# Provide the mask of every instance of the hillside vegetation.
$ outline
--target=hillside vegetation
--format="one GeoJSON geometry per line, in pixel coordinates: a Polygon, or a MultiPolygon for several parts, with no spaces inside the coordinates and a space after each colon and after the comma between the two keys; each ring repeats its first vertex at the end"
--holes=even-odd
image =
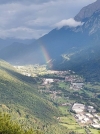
{"type": "Polygon", "coordinates": [[[16,123],[15,124],[12,120],[11,122],[10,116],[6,114],[1,114],[0,112],[0,134],[43,134],[40,132],[35,130],[29,129],[31,130],[23,130],[21,126],[16,123]]]}
{"type": "Polygon", "coordinates": [[[47,134],[51,133],[52,131],[52,134],[61,134],[61,133],[65,134],[67,130],[66,128],[59,125],[57,121],[57,117],[59,116],[59,112],[55,106],[50,102],[44,99],[42,95],[39,94],[37,90],[38,83],[38,78],[33,78],[24,76],[20,74],[9,64],[3,61],[0,61],[0,110],[1,112],[5,112],[10,114],[12,119],[15,120],[22,125],[24,129],[33,128],[42,130],[47,134]]]}

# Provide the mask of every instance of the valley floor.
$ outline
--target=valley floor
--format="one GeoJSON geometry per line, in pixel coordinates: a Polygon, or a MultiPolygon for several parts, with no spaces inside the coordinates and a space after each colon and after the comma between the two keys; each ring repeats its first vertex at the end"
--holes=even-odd
{"type": "Polygon", "coordinates": [[[57,118],[59,124],[67,128],[72,131],[76,132],[77,133],[81,133],[86,134],[88,133],[95,134],[93,133],[97,134],[99,133],[100,125],[100,107],[99,109],[100,103],[99,105],[100,99],[99,91],[100,93],[100,83],[92,83],[90,82],[86,83],[82,76],[79,76],[74,72],[70,70],[66,71],[48,71],[45,66],[39,67],[40,66],[35,67],[30,66],[26,67],[16,67],[19,72],[30,77],[34,77],[34,70],[35,72],[35,76],[39,77],[40,79],[40,81],[38,85],[38,92],[43,95],[46,99],[54,103],[54,104],[60,112],[60,116],[58,117],[57,118]],[[77,107],[76,109],[74,109],[74,105],[78,105],[79,104],[84,106],[84,108],[77,107]]]}

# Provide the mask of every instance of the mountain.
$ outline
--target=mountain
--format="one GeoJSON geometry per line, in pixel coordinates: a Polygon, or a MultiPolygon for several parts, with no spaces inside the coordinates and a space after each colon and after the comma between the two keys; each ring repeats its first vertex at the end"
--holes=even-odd
{"type": "Polygon", "coordinates": [[[21,43],[16,42],[12,44],[4,47],[4,48],[1,49],[1,51],[0,55],[1,59],[3,59],[9,62],[10,62],[10,61],[15,63],[16,62],[17,64],[17,59],[20,59],[20,56],[21,58],[24,52],[24,56],[26,51],[24,49],[25,47],[27,51],[28,45],[21,43]]]}
{"type": "Polygon", "coordinates": [[[12,38],[9,38],[5,39],[0,39],[0,50],[16,42],[18,43],[29,44],[35,41],[35,39],[18,39],[12,38]]]}
{"type": "Polygon", "coordinates": [[[83,33],[80,27],[74,28],[64,27],[58,30],[59,29],[56,29],[52,30],[51,32],[37,40],[33,43],[27,46],[28,45],[24,46],[22,44],[18,45],[17,46],[17,43],[15,48],[15,45],[11,45],[5,48],[0,51],[0,58],[1,58],[11,63],[12,64],[44,64],[50,60],[52,59],[53,60],[59,59],[60,56],[68,51],[74,47],[76,47],[76,49],[78,49],[82,46],[90,41],[90,37],[89,39],[87,33],[83,33]],[[86,38],[87,39],[82,41],[80,45],[80,41],[84,38],[86,38]],[[18,48],[16,48],[16,47],[18,46],[18,48]]]}
{"type": "MultiPolygon", "coordinates": [[[[92,74],[93,71],[96,76],[96,69],[97,71],[100,66],[99,65],[99,59],[100,53],[99,55],[100,46],[99,48],[100,36],[100,0],[97,0],[97,1],[82,9],[79,14],[75,16],[75,20],[80,21],[84,21],[83,26],[71,27],[66,26],[59,29],[54,29],[50,32],[32,43],[31,45],[15,44],[11,45],[1,50],[0,51],[0,58],[4,59],[12,64],[22,65],[29,64],[47,64],[49,68],[57,69],[62,70],[72,69],[78,73],[84,75],[87,79],[93,77],[87,77],[86,73],[84,72],[91,72],[88,74],[92,74]],[[96,64],[96,66],[93,65],[96,64]]],[[[99,80],[99,74],[97,80],[99,80]]]]}
{"type": "Polygon", "coordinates": [[[47,120],[52,120],[52,118],[55,114],[57,112],[55,108],[48,102],[40,96],[37,90],[36,81],[37,80],[33,78],[29,78],[22,75],[16,72],[16,70],[9,64],[3,61],[0,61],[0,97],[0,104],[6,104],[9,108],[12,105],[17,105],[19,107],[25,107],[22,109],[26,109],[27,112],[31,113],[36,117],[43,121],[47,120]],[[29,83],[33,83],[33,87],[32,85],[29,85],[29,83]],[[45,110],[45,114],[44,112],[45,110]],[[46,112],[47,110],[47,114],[46,112]]]}
{"type": "Polygon", "coordinates": [[[73,70],[81,75],[83,75],[87,81],[100,81],[100,63],[100,45],[100,10],[96,10],[91,17],[90,16],[81,27],[77,28],[79,33],[80,30],[83,34],[78,40],[77,38],[77,43],[79,40],[80,46],[81,47],[77,50],[75,50],[77,48],[77,44],[76,43],[73,49],[75,49],[71,51],[66,52],[62,58],[60,58],[60,63],[61,63],[58,67],[57,61],[54,65],[55,67],[53,68],[58,69],[56,68],[64,70],[68,69],[72,69],[73,70]],[[82,43],[84,42],[84,44],[82,47],[82,43]],[[88,36],[87,37],[83,36],[84,35],[88,36]],[[82,38],[83,37],[83,40],[82,38]]]}
{"type": "Polygon", "coordinates": [[[5,112],[10,114],[12,119],[18,122],[26,128],[24,129],[32,127],[35,129],[40,129],[45,132],[45,134],[50,133],[54,134],[57,132],[58,134],[62,134],[62,133],[66,134],[67,129],[63,127],[58,124],[57,117],[59,116],[59,112],[57,108],[50,102],[43,97],[38,91],[38,86],[39,78],[33,78],[21,75],[15,69],[15,68],[8,63],[4,61],[0,60],[0,112],[5,112]]]}
{"type": "Polygon", "coordinates": [[[97,1],[81,9],[81,11],[75,16],[75,20],[78,21],[83,21],[90,17],[91,17],[91,16],[95,11],[100,10],[100,0],[97,0],[97,1]]]}

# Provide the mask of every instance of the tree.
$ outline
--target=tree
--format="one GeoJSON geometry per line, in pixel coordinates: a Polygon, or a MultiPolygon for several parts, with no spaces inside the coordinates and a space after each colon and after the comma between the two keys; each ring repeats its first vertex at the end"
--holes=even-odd
{"type": "Polygon", "coordinates": [[[15,123],[12,121],[11,120],[9,115],[0,113],[0,134],[43,134],[37,130],[31,130],[33,129],[28,130],[24,131],[26,130],[23,130],[19,124],[15,123]]]}

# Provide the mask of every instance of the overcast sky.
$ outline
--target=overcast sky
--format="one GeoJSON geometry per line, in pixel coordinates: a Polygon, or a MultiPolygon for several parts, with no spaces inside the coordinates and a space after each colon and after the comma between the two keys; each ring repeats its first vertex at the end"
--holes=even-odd
{"type": "Polygon", "coordinates": [[[82,25],[81,24],[79,21],[78,23],[74,22],[73,17],[79,12],[81,8],[97,0],[0,0],[0,38],[5,38],[9,37],[20,38],[24,39],[27,38],[38,38],[47,33],[51,30],[57,26],[61,27],[62,26],[67,22],[68,23],[72,21],[72,25],[74,24],[78,25],[78,24],[82,25]]]}

